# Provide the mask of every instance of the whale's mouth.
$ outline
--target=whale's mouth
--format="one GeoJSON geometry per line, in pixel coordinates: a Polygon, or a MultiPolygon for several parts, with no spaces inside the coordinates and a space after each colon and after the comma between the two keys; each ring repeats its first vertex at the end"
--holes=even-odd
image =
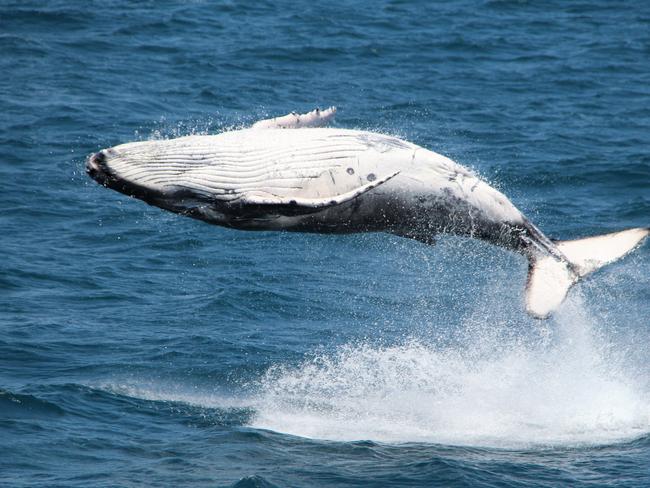
{"type": "Polygon", "coordinates": [[[89,156],[86,162],[86,173],[94,180],[101,185],[124,194],[128,196],[142,200],[149,204],[166,208],[169,197],[158,189],[151,188],[129,180],[120,176],[109,164],[110,157],[107,153],[112,149],[104,149],[89,156]]]}
{"type": "Polygon", "coordinates": [[[108,150],[104,149],[91,155],[86,162],[86,172],[91,178],[101,185],[133,197],[140,198],[146,194],[151,194],[155,192],[142,185],[133,182],[121,177],[112,169],[108,163],[109,156],[107,154],[108,150]]]}
{"type": "Polygon", "coordinates": [[[120,151],[113,148],[109,148],[90,155],[87,160],[85,169],[88,176],[101,185],[133,198],[141,200],[148,204],[176,213],[202,220],[223,220],[223,214],[217,211],[218,204],[209,196],[183,186],[169,183],[161,186],[149,185],[144,182],[134,181],[134,178],[121,176],[120,171],[112,167],[111,162],[116,161],[125,161],[125,157],[120,151]]]}
{"type": "Polygon", "coordinates": [[[94,180],[100,184],[106,186],[108,185],[109,180],[113,178],[106,164],[106,156],[103,150],[89,156],[86,162],[86,173],[94,180]]]}

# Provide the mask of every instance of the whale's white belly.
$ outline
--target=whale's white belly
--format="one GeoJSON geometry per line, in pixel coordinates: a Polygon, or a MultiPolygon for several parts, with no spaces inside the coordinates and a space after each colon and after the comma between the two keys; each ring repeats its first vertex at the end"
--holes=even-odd
{"type": "MultiPolygon", "coordinates": [[[[314,198],[334,196],[351,190],[390,172],[414,170],[414,154],[425,149],[392,137],[360,131],[337,129],[311,129],[275,131],[250,129],[223,133],[212,136],[192,136],[163,141],[148,141],[125,144],[115,147],[116,155],[111,160],[111,167],[120,177],[154,189],[183,186],[197,190],[203,190],[224,200],[233,201],[247,194],[272,194],[277,196],[314,198]]],[[[452,173],[457,165],[441,156],[441,174],[452,173]]]]}

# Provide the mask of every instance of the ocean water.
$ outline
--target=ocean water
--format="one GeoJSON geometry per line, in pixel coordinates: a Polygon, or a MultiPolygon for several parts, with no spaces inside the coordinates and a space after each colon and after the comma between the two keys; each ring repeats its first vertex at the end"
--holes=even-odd
{"type": "Polygon", "coordinates": [[[522,311],[525,259],[483,243],[444,237],[435,247],[383,234],[340,236],[237,232],[178,217],[98,186],[83,174],[85,157],[96,150],[127,141],[223,131],[248,125],[260,118],[336,104],[338,126],[392,133],[444,154],[477,171],[505,194],[551,237],[569,238],[650,224],[650,6],[647,2],[478,0],[447,3],[397,0],[370,2],[242,1],[0,0],[0,486],[176,486],[201,487],[468,486],[477,487],[650,486],[650,244],[577,285],[560,311],[549,321],[534,321],[522,311]]]}

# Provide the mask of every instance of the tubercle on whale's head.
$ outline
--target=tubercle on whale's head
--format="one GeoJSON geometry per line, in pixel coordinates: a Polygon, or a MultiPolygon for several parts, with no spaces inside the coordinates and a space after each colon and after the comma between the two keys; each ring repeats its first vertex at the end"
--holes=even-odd
{"type": "Polygon", "coordinates": [[[102,186],[111,187],[116,183],[117,179],[107,162],[108,158],[108,152],[111,150],[103,149],[100,151],[92,154],[87,158],[85,170],[89,177],[90,177],[102,186]]]}

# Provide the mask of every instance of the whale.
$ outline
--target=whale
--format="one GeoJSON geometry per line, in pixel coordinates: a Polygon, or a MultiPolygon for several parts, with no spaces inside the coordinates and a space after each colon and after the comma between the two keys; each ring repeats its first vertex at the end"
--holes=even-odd
{"type": "Polygon", "coordinates": [[[650,228],[639,227],[573,240],[555,240],[548,237],[525,216],[503,193],[491,186],[473,171],[440,154],[394,136],[370,131],[328,127],[336,112],[334,107],[301,114],[294,113],[257,122],[250,127],[211,135],[192,135],[170,139],[131,142],[104,149],[89,156],[86,162],[86,172],[99,184],[162,209],[220,226],[249,231],[281,231],[340,234],[371,232],[384,232],[434,245],[438,236],[448,234],[478,239],[523,255],[529,262],[524,298],[525,309],[533,318],[548,318],[564,301],[571,287],[584,277],[621,258],[639,246],[650,233],[650,228]]]}

